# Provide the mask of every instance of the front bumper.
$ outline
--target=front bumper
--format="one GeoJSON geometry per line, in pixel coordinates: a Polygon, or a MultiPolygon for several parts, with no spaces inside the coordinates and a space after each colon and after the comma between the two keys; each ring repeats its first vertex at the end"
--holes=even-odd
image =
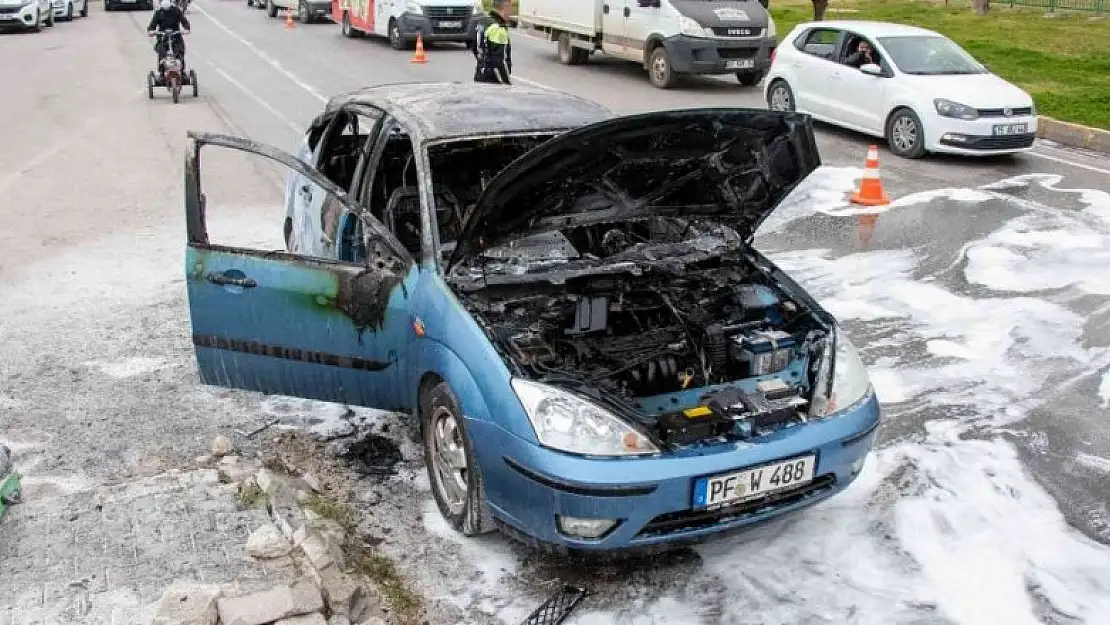
{"type": "Polygon", "coordinates": [[[674,72],[682,74],[719,74],[743,72],[766,72],[771,66],[771,54],[777,43],[775,38],[733,39],[715,39],[694,37],[680,35],[663,40],[674,72]]]}
{"type": "Polygon", "coordinates": [[[315,18],[330,17],[331,13],[331,2],[307,2],[306,6],[308,14],[311,18],[315,18]]]}
{"type": "Polygon", "coordinates": [[[1031,150],[1034,144],[1037,128],[1037,117],[1033,115],[1006,117],[984,117],[974,120],[952,119],[933,114],[927,125],[927,149],[933,152],[966,155],[1001,155],[1031,150]],[[1024,124],[1024,129],[1015,133],[1011,131],[1005,134],[996,134],[995,126],[1009,126],[1024,124]]]}
{"type": "Polygon", "coordinates": [[[402,15],[399,21],[402,38],[406,41],[414,41],[419,33],[424,41],[467,42],[473,38],[475,24],[482,20],[484,16],[469,14],[470,8],[466,7],[467,14],[414,14],[406,13],[402,15]]]}
{"type": "Polygon", "coordinates": [[[24,7],[0,7],[0,28],[13,27],[30,28],[34,27],[39,8],[39,4],[35,3],[24,7]]]}
{"type": "Polygon", "coordinates": [[[536,544],[574,552],[600,554],[652,552],[669,549],[813,505],[842,491],[855,480],[874,441],[880,420],[880,408],[873,392],[866,399],[833,419],[783,429],[747,445],[726,444],[680,452],[660,458],[622,459],[590,459],[555,452],[522,440],[489,423],[475,421],[467,425],[474,440],[483,440],[481,463],[488,501],[493,515],[512,534],[536,544]],[[715,511],[696,510],[692,505],[695,479],[732,472],[812,453],[818,455],[814,480],[798,489],[715,511]],[[590,519],[619,519],[618,525],[599,539],[591,540],[566,535],[559,530],[556,515],[590,519]]]}
{"type": "Polygon", "coordinates": [[[69,5],[66,0],[62,0],[61,2],[55,1],[52,4],[52,9],[53,13],[56,18],[61,18],[67,16],[67,8],[69,5]]]}

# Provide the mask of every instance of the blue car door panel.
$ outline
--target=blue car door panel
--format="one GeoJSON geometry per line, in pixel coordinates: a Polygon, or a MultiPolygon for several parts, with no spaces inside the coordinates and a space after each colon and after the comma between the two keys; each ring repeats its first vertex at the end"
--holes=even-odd
{"type": "Polygon", "coordinates": [[[306,164],[271,147],[233,137],[191,133],[186,163],[186,205],[189,234],[186,258],[187,290],[198,369],[202,383],[254,391],[389,409],[403,401],[395,388],[402,375],[398,370],[398,351],[413,338],[407,302],[419,273],[411,257],[382,225],[359,209],[340,188],[306,164]],[[358,217],[365,262],[345,262],[286,253],[227,247],[209,241],[205,221],[205,198],[201,190],[199,164],[201,147],[212,145],[254,153],[291,168],[316,186],[323,198],[323,213],[358,217]]]}

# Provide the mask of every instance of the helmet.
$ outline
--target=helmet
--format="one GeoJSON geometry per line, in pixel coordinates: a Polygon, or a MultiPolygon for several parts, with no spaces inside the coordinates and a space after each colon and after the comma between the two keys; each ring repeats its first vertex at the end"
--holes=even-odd
{"type": "Polygon", "coordinates": [[[159,5],[161,9],[166,10],[170,9],[173,5],[173,2],[170,0],[161,0],[160,5],[159,5]]]}

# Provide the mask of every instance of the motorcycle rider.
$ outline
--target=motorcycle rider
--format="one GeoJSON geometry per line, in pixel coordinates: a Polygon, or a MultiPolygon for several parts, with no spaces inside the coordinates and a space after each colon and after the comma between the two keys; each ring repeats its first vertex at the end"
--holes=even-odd
{"type": "Polygon", "coordinates": [[[156,30],[169,31],[181,31],[170,37],[159,38],[155,44],[155,50],[158,56],[158,67],[160,74],[162,70],[162,62],[166,55],[167,49],[167,39],[171,39],[169,43],[172,48],[174,55],[182,62],[182,72],[185,72],[185,46],[182,33],[190,33],[191,26],[187,18],[179,7],[171,0],[161,0],[159,7],[153,14],[147,29],[149,34],[154,37],[156,30]]]}
{"type": "Polygon", "coordinates": [[[489,22],[485,29],[478,31],[477,41],[473,51],[477,59],[474,81],[498,84],[511,84],[510,76],[512,67],[511,48],[508,26],[508,16],[511,5],[510,0],[501,0],[495,3],[496,9],[489,12],[488,17],[489,22]]]}

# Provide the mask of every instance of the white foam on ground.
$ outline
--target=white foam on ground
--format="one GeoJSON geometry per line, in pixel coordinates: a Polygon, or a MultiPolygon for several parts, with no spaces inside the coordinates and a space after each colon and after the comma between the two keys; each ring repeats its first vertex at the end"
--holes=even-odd
{"type": "Polygon", "coordinates": [[[385,411],[286,396],[273,395],[265,397],[260,403],[260,411],[269,419],[279,419],[283,421],[275,427],[283,429],[301,429],[324,438],[335,438],[352,434],[360,427],[380,430],[384,424],[397,425],[403,424],[407,416],[385,411]]]}
{"type": "Polygon", "coordinates": [[[778,231],[788,223],[796,219],[817,213],[835,214],[849,206],[847,194],[855,188],[858,180],[862,177],[863,169],[856,167],[840,167],[822,166],[813,172],[796,187],[763,223],[758,230],[761,235],[778,231]]]}
{"type": "Polygon", "coordinates": [[[152,373],[171,366],[166,360],[160,358],[140,357],[131,357],[116,361],[94,361],[86,364],[113,378],[123,379],[152,373]]]}
{"type": "Polygon", "coordinates": [[[1080,452],[1076,456],[1076,461],[1082,465],[1099,471],[1110,474],[1110,459],[1090,454],[1080,452]]]}

